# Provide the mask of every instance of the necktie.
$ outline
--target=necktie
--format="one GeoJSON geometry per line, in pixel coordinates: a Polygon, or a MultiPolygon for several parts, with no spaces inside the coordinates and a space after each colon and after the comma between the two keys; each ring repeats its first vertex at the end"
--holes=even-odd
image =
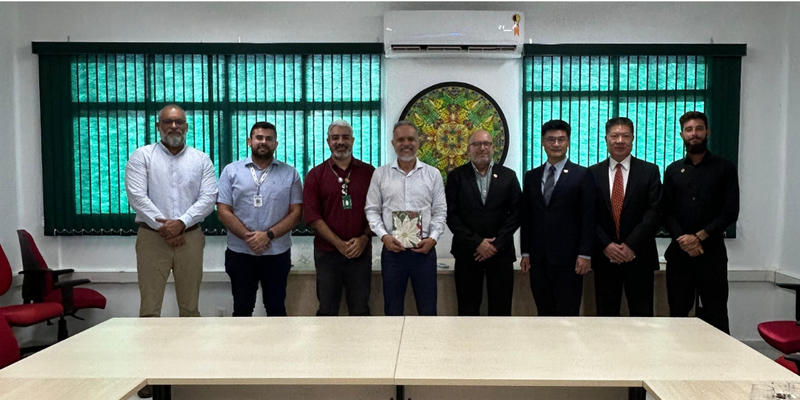
{"type": "Polygon", "coordinates": [[[612,210],[614,222],[616,227],[616,235],[618,241],[620,238],[620,221],[624,198],[624,184],[621,164],[617,164],[616,169],[611,197],[612,210]]]}
{"type": "Polygon", "coordinates": [[[543,194],[545,201],[546,205],[548,205],[552,195],[554,189],[555,181],[554,175],[556,170],[555,166],[550,166],[546,180],[544,185],[543,194]]]}

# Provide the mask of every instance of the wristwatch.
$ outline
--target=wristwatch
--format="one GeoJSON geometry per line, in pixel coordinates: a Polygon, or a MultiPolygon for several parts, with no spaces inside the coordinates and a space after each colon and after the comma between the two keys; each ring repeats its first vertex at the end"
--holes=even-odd
{"type": "Polygon", "coordinates": [[[275,236],[273,231],[270,229],[268,230],[267,231],[267,235],[270,240],[274,239],[275,236]]]}

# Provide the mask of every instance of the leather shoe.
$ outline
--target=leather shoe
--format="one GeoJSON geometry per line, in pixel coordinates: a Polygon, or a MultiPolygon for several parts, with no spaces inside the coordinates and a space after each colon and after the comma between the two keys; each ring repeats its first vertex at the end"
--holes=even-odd
{"type": "Polygon", "coordinates": [[[152,386],[148,385],[147,385],[140,389],[137,394],[139,398],[152,398],[153,396],[153,391],[152,386]]]}

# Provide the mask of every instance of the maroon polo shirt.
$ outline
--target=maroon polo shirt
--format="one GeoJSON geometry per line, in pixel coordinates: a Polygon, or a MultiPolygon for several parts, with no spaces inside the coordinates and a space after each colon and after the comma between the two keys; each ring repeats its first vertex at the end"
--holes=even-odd
{"type": "MultiPolygon", "coordinates": [[[[347,170],[341,170],[330,158],[310,170],[306,177],[303,195],[304,216],[307,227],[321,218],[339,238],[345,241],[362,235],[369,228],[365,213],[366,198],[372,175],[376,171],[374,167],[353,158],[347,170]],[[352,199],[352,209],[344,210],[342,204],[342,187],[337,178],[346,178],[350,174],[348,192],[352,199]]],[[[317,234],[314,240],[314,248],[324,251],[335,252],[339,251],[333,245],[317,234]]]]}

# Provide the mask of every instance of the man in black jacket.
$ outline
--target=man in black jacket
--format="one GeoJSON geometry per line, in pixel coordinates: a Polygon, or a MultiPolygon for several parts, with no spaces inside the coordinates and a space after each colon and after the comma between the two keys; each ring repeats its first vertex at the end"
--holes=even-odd
{"type": "Polygon", "coordinates": [[[566,157],[570,142],[571,127],[563,120],[552,120],[542,125],[542,144],[547,155],[547,162],[525,174],[522,202],[520,242],[522,255],[521,267],[524,272],[530,270],[531,289],[540,316],[579,316],[583,285],[583,277],[591,268],[591,261],[595,232],[595,184],[591,173],[585,168],[571,162],[566,157]]]}
{"type": "Polygon", "coordinates": [[[598,196],[596,214],[596,246],[594,252],[595,289],[598,316],[619,316],[623,287],[631,316],[653,316],[654,271],[659,269],[659,264],[655,236],[660,224],[657,208],[661,193],[660,173],[657,165],[635,158],[631,154],[634,137],[634,125],[630,119],[623,117],[610,119],[606,124],[606,138],[609,158],[589,168],[596,180],[598,196]]]}
{"type": "Polygon", "coordinates": [[[445,190],[448,205],[447,224],[454,236],[451,251],[455,259],[455,279],[459,316],[478,316],[482,300],[484,275],[487,283],[488,311],[489,316],[510,316],[513,290],[513,263],[517,259],[512,236],[519,226],[520,185],[513,170],[493,163],[494,145],[490,134],[484,130],[477,130],[470,136],[468,149],[471,162],[457,168],[449,173],[445,190]]]}

